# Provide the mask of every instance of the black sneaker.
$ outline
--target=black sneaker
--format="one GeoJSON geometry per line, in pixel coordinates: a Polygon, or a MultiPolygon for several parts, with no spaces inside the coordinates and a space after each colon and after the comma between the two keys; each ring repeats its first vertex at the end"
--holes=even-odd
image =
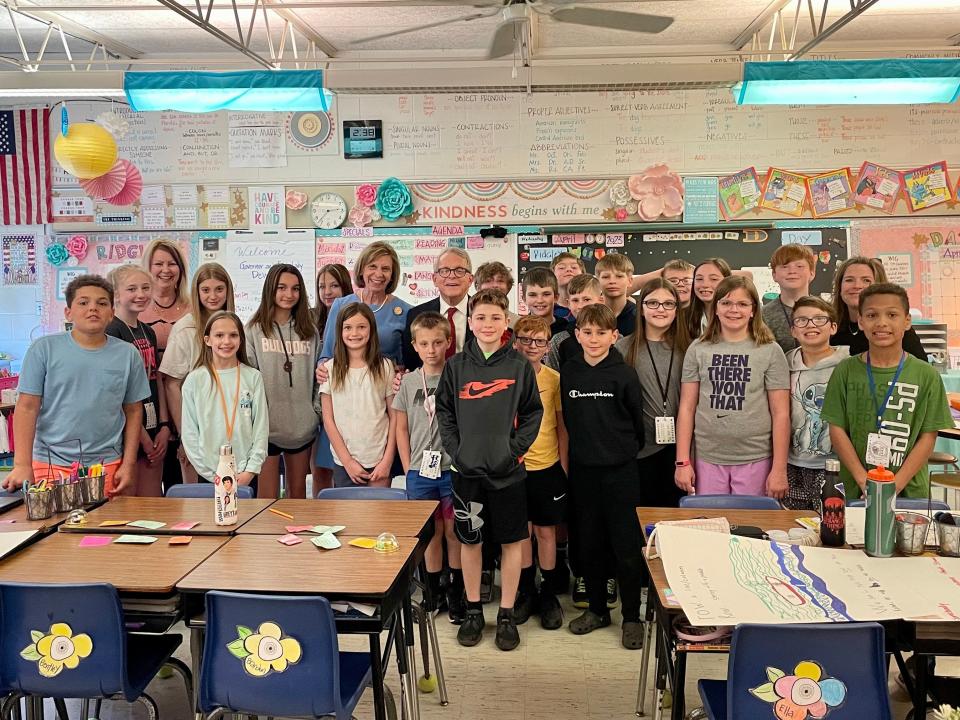
{"type": "Polygon", "coordinates": [[[612,608],[616,607],[618,595],[617,588],[617,580],[612,578],[607,580],[607,607],[612,608]]]}
{"type": "Polygon", "coordinates": [[[563,612],[559,602],[554,594],[547,592],[541,592],[539,605],[540,605],[539,613],[541,627],[547,630],[552,630],[559,629],[563,624],[563,612]]]}
{"type": "Polygon", "coordinates": [[[483,603],[487,603],[491,601],[493,597],[493,571],[485,570],[481,572],[480,591],[480,601],[483,603]]]}
{"type": "Polygon", "coordinates": [[[527,622],[530,616],[536,612],[535,605],[535,598],[529,594],[520,592],[517,596],[513,611],[513,618],[516,625],[521,625],[527,622]]]}
{"type": "Polygon", "coordinates": [[[584,577],[575,577],[574,582],[572,596],[574,606],[578,608],[585,609],[589,607],[589,603],[586,588],[584,577]]]}
{"type": "Polygon", "coordinates": [[[465,598],[462,590],[455,589],[452,585],[448,585],[446,593],[446,600],[449,620],[451,624],[460,625],[464,621],[466,610],[465,598]]]}
{"type": "Polygon", "coordinates": [[[476,646],[482,639],[485,622],[482,611],[474,609],[467,609],[465,613],[465,617],[459,628],[457,635],[457,640],[462,646],[471,647],[476,646]]]}
{"type": "Polygon", "coordinates": [[[520,639],[519,633],[514,618],[512,610],[502,608],[498,611],[496,637],[495,641],[498,648],[504,651],[509,651],[514,649],[519,645],[520,639]]]}

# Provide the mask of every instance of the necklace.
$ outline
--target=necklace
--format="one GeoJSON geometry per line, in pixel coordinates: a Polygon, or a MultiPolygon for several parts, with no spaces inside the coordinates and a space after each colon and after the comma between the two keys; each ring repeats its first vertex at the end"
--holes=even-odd
{"type": "Polygon", "coordinates": [[[154,298],[153,301],[154,305],[160,309],[167,310],[175,306],[179,302],[179,297],[174,296],[174,300],[168,305],[163,305],[154,298]]]}
{"type": "Polygon", "coordinates": [[[386,295],[384,299],[378,307],[374,308],[372,304],[364,300],[363,293],[360,293],[358,296],[361,301],[368,305],[374,314],[378,313],[384,306],[389,299],[390,295],[386,295]]]}
{"type": "MultiPolygon", "coordinates": [[[[289,384],[291,388],[293,387],[292,376],[292,370],[293,366],[287,349],[286,343],[283,338],[282,331],[278,323],[274,322],[285,357],[285,362],[282,369],[288,374],[289,384]]],[[[291,326],[289,330],[291,344],[292,346],[292,319],[289,323],[291,326]]]]}

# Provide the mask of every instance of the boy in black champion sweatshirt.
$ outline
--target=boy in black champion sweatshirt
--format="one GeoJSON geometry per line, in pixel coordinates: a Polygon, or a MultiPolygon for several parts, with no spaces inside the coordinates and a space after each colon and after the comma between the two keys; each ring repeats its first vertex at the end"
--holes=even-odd
{"type": "Polygon", "coordinates": [[[636,511],[639,483],[636,455],[644,443],[641,387],[636,373],[612,347],[618,338],[616,318],[607,306],[591,305],[581,309],[577,319],[576,336],[584,355],[571,358],[561,368],[561,404],[569,436],[570,480],[580,542],[580,564],[584,569],[589,609],[568,624],[572,633],[581,635],[609,625],[611,621],[606,602],[606,578],[613,576],[612,569],[605,567],[608,558],[615,557],[622,604],[622,645],[630,650],[642,647],[642,627],[640,623],[641,592],[644,582],[641,533],[636,511]]]}
{"type": "Polygon", "coordinates": [[[461,543],[461,560],[467,603],[466,616],[458,631],[458,642],[466,647],[480,643],[485,622],[480,601],[480,583],[483,540],[502,544],[501,569],[502,591],[495,643],[502,650],[513,650],[520,642],[513,614],[522,561],[521,542],[528,538],[525,479],[526,473],[522,458],[537,437],[543,412],[536,377],[528,361],[508,344],[501,346],[501,340],[507,328],[507,297],[499,291],[490,289],[480,291],[470,299],[469,323],[474,336],[445,364],[436,393],[436,410],[443,447],[453,460],[452,479],[455,531],[461,543]]]}

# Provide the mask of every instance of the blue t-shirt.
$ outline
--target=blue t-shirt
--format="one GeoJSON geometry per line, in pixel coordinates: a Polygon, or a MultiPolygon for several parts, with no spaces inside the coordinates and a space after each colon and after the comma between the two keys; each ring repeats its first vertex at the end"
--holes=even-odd
{"type": "Polygon", "coordinates": [[[47,335],[35,341],[24,356],[18,387],[19,392],[42,397],[33,452],[35,461],[67,466],[78,460],[88,465],[100,462],[112,462],[121,458],[123,447],[122,435],[126,423],[121,405],[139,402],[150,397],[150,389],[140,354],[133,345],[107,335],[105,345],[95,350],[84,349],[76,343],[70,332],[47,335]]]}
{"type": "MultiPolygon", "coordinates": [[[[374,313],[382,356],[392,360],[395,365],[403,366],[401,337],[406,323],[406,317],[411,305],[395,297],[392,297],[381,306],[368,306],[374,313]]],[[[355,302],[359,302],[359,298],[355,293],[347,296],[336,299],[330,307],[323,337],[322,358],[332,358],[336,336],[337,319],[341,308],[355,302]]]]}

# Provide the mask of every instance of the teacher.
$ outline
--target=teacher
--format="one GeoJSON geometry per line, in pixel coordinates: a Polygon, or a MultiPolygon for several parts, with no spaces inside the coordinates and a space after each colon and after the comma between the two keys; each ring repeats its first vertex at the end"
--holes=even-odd
{"type": "Polygon", "coordinates": [[[410,305],[392,295],[398,284],[400,275],[399,259],[395,250],[384,241],[373,241],[361,253],[354,267],[356,292],[334,300],[329,310],[323,337],[321,357],[330,359],[333,355],[338,316],[341,309],[354,302],[364,302],[374,314],[382,355],[392,361],[398,369],[404,367],[401,347],[402,335],[410,305]]]}

